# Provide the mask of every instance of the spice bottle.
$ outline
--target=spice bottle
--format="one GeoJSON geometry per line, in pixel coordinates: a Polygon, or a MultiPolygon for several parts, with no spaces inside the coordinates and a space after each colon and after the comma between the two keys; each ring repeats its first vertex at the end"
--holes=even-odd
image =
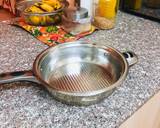
{"type": "Polygon", "coordinates": [[[101,29],[110,29],[114,28],[114,27],[116,23],[116,18],[119,4],[119,0],[98,0],[97,3],[96,7],[95,8],[95,15],[93,20],[93,24],[97,27],[101,29]]]}

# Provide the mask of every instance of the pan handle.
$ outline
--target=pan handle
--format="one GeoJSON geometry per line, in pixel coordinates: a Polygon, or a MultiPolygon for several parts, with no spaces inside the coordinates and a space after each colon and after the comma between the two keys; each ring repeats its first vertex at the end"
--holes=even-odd
{"type": "Polygon", "coordinates": [[[136,54],[134,52],[130,51],[127,51],[122,53],[123,55],[126,59],[130,67],[137,63],[138,62],[138,58],[136,54]]]}
{"type": "Polygon", "coordinates": [[[27,70],[29,71],[19,71],[15,72],[5,73],[0,74],[0,84],[4,84],[18,81],[29,81],[39,83],[39,82],[36,78],[31,70],[27,70]]]}

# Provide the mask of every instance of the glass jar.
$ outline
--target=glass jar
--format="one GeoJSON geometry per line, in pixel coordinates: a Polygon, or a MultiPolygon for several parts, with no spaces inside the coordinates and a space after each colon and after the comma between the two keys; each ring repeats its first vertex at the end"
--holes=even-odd
{"type": "Polygon", "coordinates": [[[111,29],[115,27],[116,22],[116,18],[119,5],[119,0],[96,0],[95,3],[95,11],[93,20],[93,24],[97,27],[101,29],[111,29]]]}

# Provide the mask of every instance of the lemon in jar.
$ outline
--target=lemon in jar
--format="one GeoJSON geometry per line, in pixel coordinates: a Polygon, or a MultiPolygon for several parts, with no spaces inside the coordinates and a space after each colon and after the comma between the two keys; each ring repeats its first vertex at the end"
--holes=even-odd
{"type": "Polygon", "coordinates": [[[38,25],[40,22],[40,17],[38,16],[30,16],[30,20],[33,24],[38,25]]]}
{"type": "Polygon", "coordinates": [[[55,22],[54,18],[53,18],[50,16],[46,16],[47,23],[50,24],[54,24],[55,22]]]}
{"type": "Polygon", "coordinates": [[[43,16],[40,18],[41,22],[40,20],[41,25],[46,25],[46,17],[48,16],[43,16]]]}

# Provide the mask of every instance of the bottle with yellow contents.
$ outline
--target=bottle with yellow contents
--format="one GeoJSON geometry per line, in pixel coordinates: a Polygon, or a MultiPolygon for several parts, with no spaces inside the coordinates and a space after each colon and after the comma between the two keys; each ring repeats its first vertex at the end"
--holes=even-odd
{"type": "Polygon", "coordinates": [[[116,21],[116,17],[118,9],[119,4],[119,0],[98,0],[97,5],[95,12],[96,12],[94,18],[93,24],[99,28],[102,29],[110,29],[114,28],[116,21]]]}
{"type": "Polygon", "coordinates": [[[142,4],[142,0],[130,0],[129,3],[130,10],[131,9],[137,10],[141,9],[142,4]]]}

